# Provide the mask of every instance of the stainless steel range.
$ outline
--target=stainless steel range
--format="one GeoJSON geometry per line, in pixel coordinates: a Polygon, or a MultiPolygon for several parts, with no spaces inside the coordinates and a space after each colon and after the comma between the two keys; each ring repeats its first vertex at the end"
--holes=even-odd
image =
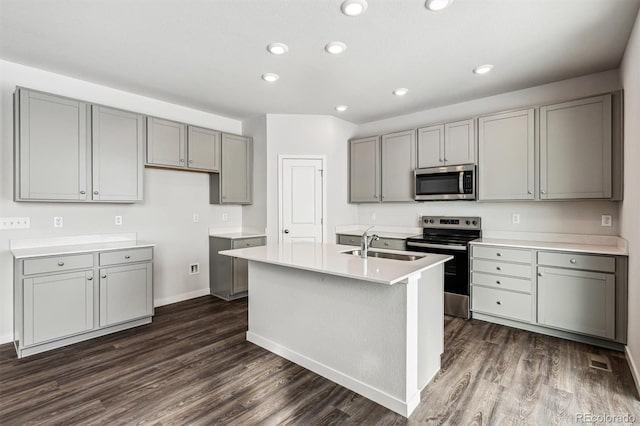
{"type": "Polygon", "coordinates": [[[481,237],[481,217],[458,217],[422,216],[423,234],[406,239],[407,250],[414,251],[450,255],[455,258],[445,263],[444,282],[444,314],[470,319],[469,300],[470,291],[469,276],[469,242],[481,237]]]}

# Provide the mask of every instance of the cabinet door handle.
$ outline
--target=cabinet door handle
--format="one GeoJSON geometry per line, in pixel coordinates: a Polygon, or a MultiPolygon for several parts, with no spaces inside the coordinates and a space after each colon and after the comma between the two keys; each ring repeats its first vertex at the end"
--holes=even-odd
{"type": "Polygon", "coordinates": [[[497,305],[501,305],[501,302],[500,301],[496,301],[496,302],[497,305]]]}
{"type": "Polygon", "coordinates": [[[572,264],[576,264],[577,262],[577,260],[573,258],[571,260],[570,258],[570,263],[572,264]]]}
{"type": "Polygon", "coordinates": [[[498,253],[497,251],[496,256],[501,257],[501,253],[499,251],[498,253]]]}
{"type": "Polygon", "coordinates": [[[246,246],[249,247],[252,245],[250,243],[246,243],[246,246]]]}
{"type": "Polygon", "coordinates": [[[62,261],[60,261],[56,264],[59,266],[64,266],[64,262],[62,261]]]}
{"type": "Polygon", "coordinates": [[[389,243],[388,242],[384,242],[384,246],[389,246],[389,243]]]}
{"type": "Polygon", "coordinates": [[[98,195],[100,193],[98,191],[94,191],[93,193],[94,195],[98,195]]]}
{"type": "Polygon", "coordinates": [[[545,190],[543,190],[539,191],[543,194],[546,194],[545,190]]]}
{"type": "Polygon", "coordinates": [[[499,271],[503,269],[499,266],[497,266],[496,269],[497,270],[499,271]]]}
{"type": "Polygon", "coordinates": [[[376,200],[378,197],[375,193],[373,196],[376,200]]]}
{"type": "Polygon", "coordinates": [[[179,161],[180,163],[184,163],[184,159],[180,159],[179,161]]]}
{"type": "Polygon", "coordinates": [[[107,275],[105,274],[100,276],[102,277],[100,278],[107,278],[107,275]]]}
{"type": "Polygon", "coordinates": [[[528,194],[533,194],[533,191],[532,190],[528,190],[528,194]]]}
{"type": "Polygon", "coordinates": [[[447,158],[444,158],[444,162],[447,162],[448,161],[447,158]]]}
{"type": "Polygon", "coordinates": [[[82,190],[81,192],[80,190],[80,194],[84,195],[85,193],[86,195],[86,191],[82,190]]]}
{"type": "Polygon", "coordinates": [[[498,280],[497,279],[496,284],[501,284],[501,282],[502,281],[498,280]]]}
{"type": "Polygon", "coordinates": [[[541,277],[544,275],[542,273],[538,273],[538,276],[541,277]]]}
{"type": "Polygon", "coordinates": [[[439,162],[443,162],[443,159],[441,158],[439,158],[439,162]]]}
{"type": "Polygon", "coordinates": [[[130,259],[130,255],[125,255],[124,258],[126,259],[130,259]]]}
{"type": "Polygon", "coordinates": [[[93,279],[93,277],[88,277],[87,279],[88,281],[92,281],[93,279]]]}
{"type": "Polygon", "coordinates": [[[188,161],[190,165],[191,164],[193,163],[193,160],[190,160],[188,161]]]}

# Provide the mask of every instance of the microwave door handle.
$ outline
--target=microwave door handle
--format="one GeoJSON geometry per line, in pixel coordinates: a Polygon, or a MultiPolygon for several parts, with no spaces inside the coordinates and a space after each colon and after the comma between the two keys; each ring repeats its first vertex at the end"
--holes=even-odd
{"type": "Polygon", "coordinates": [[[459,174],[459,179],[458,186],[459,194],[464,194],[464,188],[463,184],[464,180],[464,172],[461,171],[459,174]]]}

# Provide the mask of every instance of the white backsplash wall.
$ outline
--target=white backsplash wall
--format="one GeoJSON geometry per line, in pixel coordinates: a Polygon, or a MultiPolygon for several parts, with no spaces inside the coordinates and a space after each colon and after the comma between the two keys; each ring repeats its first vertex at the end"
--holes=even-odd
{"type": "Polygon", "coordinates": [[[137,204],[26,203],[13,203],[13,137],[12,130],[13,110],[12,95],[17,85],[175,120],[235,133],[241,133],[241,122],[48,72],[0,60],[0,217],[31,217],[31,228],[24,230],[0,230],[0,343],[12,340],[13,306],[12,288],[13,284],[12,257],[8,249],[10,239],[18,239],[73,235],[137,232],[138,239],[157,243],[154,270],[154,297],[156,305],[169,303],[208,293],[208,227],[242,227],[242,206],[209,205],[209,180],[207,174],[154,169],[144,169],[144,202],[137,204]],[[188,276],[188,264],[200,263],[200,274],[188,276]],[[64,228],[53,228],[53,216],[63,216],[64,228]],[[115,226],[114,215],[123,215],[123,225],[115,226]],[[193,213],[199,214],[199,223],[193,223],[193,213]],[[222,221],[222,213],[228,214],[228,221],[222,221]]]}
{"type": "Polygon", "coordinates": [[[602,235],[619,235],[618,203],[609,201],[528,202],[512,203],[488,203],[457,201],[440,202],[367,204],[360,204],[358,210],[358,224],[374,224],[400,226],[420,226],[418,216],[426,215],[437,216],[478,216],[482,218],[482,229],[496,231],[571,233],[602,235]],[[612,215],[613,219],[612,227],[601,227],[601,214],[612,215]],[[520,215],[520,224],[512,224],[512,216],[515,212],[520,215]]]}

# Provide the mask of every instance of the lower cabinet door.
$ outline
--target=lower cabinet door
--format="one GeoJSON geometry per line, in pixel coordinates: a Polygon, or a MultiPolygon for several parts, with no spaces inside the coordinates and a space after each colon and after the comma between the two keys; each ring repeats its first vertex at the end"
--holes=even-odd
{"type": "Polygon", "coordinates": [[[232,294],[236,294],[248,291],[248,261],[243,259],[233,258],[233,273],[232,294]]]}
{"type": "Polygon", "coordinates": [[[152,280],[152,263],[140,264],[100,269],[100,310],[99,319],[101,327],[107,326],[127,321],[152,315],[153,311],[152,280]]]}
{"type": "Polygon", "coordinates": [[[538,267],[538,323],[555,328],[612,339],[615,338],[615,278],[613,274],[600,273],[554,268],[538,267]]]}
{"type": "Polygon", "coordinates": [[[31,345],[84,332],[94,328],[94,294],[93,271],[80,271],[78,272],[58,274],[24,279],[24,346],[31,345]]]}

